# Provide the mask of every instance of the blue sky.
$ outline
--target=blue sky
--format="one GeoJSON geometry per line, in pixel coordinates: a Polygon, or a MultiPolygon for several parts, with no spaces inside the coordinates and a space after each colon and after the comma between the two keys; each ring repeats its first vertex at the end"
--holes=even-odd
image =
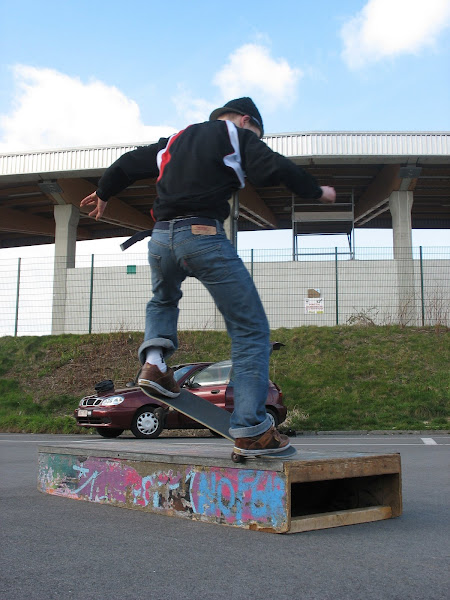
{"type": "MultiPolygon", "coordinates": [[[[151,142],[194,121],[207,119],[210,110],[235,96],[251,95],[261,110],[267,133],[310,131],[450,131],[450,0],[325,0],[249,1],[234,6],[208,1],[92,1],[41,2],[18,0],[13,3],[0,0],[0,152],[127,142],[151,142]]],[[[441,235],[434,231],[431,245],[444,243],[441,235]]],[[[359,245],[372,245],[380,241],[365,243],[368,233],[359,245]]],[[[424,243],[418,232],[414,244],[424,243]]]]}

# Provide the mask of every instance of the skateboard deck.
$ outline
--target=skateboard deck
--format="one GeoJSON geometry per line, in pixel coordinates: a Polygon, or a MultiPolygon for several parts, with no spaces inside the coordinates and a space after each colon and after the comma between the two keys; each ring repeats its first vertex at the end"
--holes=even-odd
{"type": "Polygon", "coordinates": [[[229,432],[230,424],[230,413],[227,411],[218,407],[206,400],[192,393],[184,388],[181,391],[180,395],[175,398],[171,398],[157,394],[150,386],[140,385],[140,387],[145,394],[150,397],[164,403],[208,428],[213,430],[218,434],[231,441],[234,441],[229,432]]]}
{"type": "MultiPolygon", "coordinates": [[[[192,393],[186,389],[182,388],[180,395],[174,398],[170,398],[156,393],[151,387],[141,384],[140,387],[145,394],[151,398],[160,401],[203,425],[209,429],[214,431],[221,436],[233,442],[234,438],[229,434],[230,422],[230,413],[227,411],[218,407],[206,400],[192,393]]],[[[265,454],[263,458],[289,458],[297,454],[297,452],[294,447],[290,446],[283,451],[269,455],[265,454]]],[[[231,457],[234,462],[241,462],[247,459],[256,458],[262,458],[262,456],[248,456],[237,453],[233,451],[231,457]]]]}

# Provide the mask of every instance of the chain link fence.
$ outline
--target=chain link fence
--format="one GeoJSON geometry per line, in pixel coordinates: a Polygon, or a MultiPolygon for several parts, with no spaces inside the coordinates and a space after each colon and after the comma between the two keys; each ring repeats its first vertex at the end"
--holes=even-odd
{"type": "MultiPolygon", "coordinates": [[[[244,250],[240,253],[260,293],[272,329],[310,325],[377,325],[400,324],[406,326],[450,325],[450,247],[420,247],[400,254],[394,257],[392,248],[360,248],[351,253],[345,248],[303,250],[295,255],[289,250],[244,250]]],[[[41,335],[65,333],[95,333],[117,331],[140,331],[144,330],[146,302],[151,298],[150,274],[146,254],[127,253],[114,255],[78,255],[73,269],[57,258],[0,259],[0,335],[41,335]]],[[[179,330],[225,329],[223,320],[205,288],[193,278],[188,278],[183,285],[183,297],[180,302],[179,330]]]]}

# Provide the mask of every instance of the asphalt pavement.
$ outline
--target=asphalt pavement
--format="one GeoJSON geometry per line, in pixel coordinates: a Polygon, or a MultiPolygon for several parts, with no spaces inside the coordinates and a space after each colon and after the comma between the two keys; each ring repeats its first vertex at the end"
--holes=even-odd
{"type": "MultiPolygon", "coordinates": [[[[63,599],[98,600],[135,600],[144,598],[154,600],[249,600],[253,598],[261,600],[447,600],[450,594],[449,561],[449,459],[450,435],[430,433],[425,434],[383,435],[334,435],[300,436],[292,440],[298,450],[350,450],[382,453],[401,452],[403,474],[403,516],[385,521],[289,535],[278,535],[198,522],[47,495],[37,491],[37,446],[41,444],[73,442],[83,444],[87,440],[82,436],[0,434],[0,599],[5,600],[59,600],[63,599]]],[[[214,438],[196,438],[194,442],[212,446],[230,444],[226,441],[214,438]]],[[[187,446],[191,440],[182,437],[165,438],[160,442],[187,446]]],[[[141,440],[146,450],[161,440],[141,440]]],[[[103,438],[89,437],[89,442],[104,443],[103,438]]]]}

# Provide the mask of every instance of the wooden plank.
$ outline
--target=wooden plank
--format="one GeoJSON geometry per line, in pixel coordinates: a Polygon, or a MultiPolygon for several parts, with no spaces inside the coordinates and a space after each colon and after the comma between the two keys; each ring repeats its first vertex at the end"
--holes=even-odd
{"type": "Polygon", "coordinates": [[[239,200],[240,206],[246,210],[251,215],[257,217],[258,221],[265,223],[266,226],[274,229],[278,226],[276,217],[272,211],[261,198],[253,186],[247,181],[245,188],[239,192],[239,200]]]}
{"type": "Polygon", "coordinates": [[[392,511],[390,506],[376,506],[364,508],[319,514],[291,518],[291,525],[288,533],[296,533],[316,530],[378,521],[391,518],[392,516],[392,511]]]}
{"type": "Polygon", "coordinates": [[[28,233],[46,235],[54,237],[55,233],[55,221],[38,216],[34,216],[25,211],[1,207],[0,210],[0,230],[2,231],[28,233]]]}
{"type": "Polygon", "coordinates": [[[400,165],[396,164],[385,164],[377,175],[366,189],[357,202],[355,206],[355,220],[356,224],[362,218],[381,206],[388,201],[391,192],[399,189],[402,181],[398,176],[400,165]]]}
{"type": "Polygon", "coordinates": [[[401,469],[400,464],[400,454],[390,454],[388,455],[362,455],[358,457],[331,457],[318,460],[300,460],[285,463],[285,468],[291,483],[329,480],[336,479],[342,479],[352,477],[364,477],[368,476],[399,473],[401,469]]]}

